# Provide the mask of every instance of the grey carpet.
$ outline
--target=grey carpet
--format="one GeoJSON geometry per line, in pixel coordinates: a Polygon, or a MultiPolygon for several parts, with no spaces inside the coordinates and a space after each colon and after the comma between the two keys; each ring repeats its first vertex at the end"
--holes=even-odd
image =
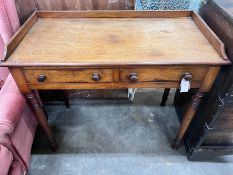
{"type": "Polygon", "coordinates": [[[49,116],[49,121],[55,131],[60,147],[57,153],[52,153],[49,149],[47,141],[42,132],[38,131],[33,145],[30,172],[31,175],[47,174],[66,175],[76,174],[85,175],[112,175],[118,175],[127,174],[131,175],[168,174],[181,174],[200,175],[231,174],[233,169],[233,157],[223,157],[207,162],[189,162],[186,157],[183,146],[179,151],[173,151],[170,146],[179,125],[178,120],[172,102],[174,90],[169,97],[168,106],[161,108],[159,105],[162,94],[162,90],[140,90],[136,94],[135,101],[131,103],[126,100],[101,100],[73,99],[71,102],[71,108],[67,109],[61,104],[51,105],[45,105],[49,116]]]}

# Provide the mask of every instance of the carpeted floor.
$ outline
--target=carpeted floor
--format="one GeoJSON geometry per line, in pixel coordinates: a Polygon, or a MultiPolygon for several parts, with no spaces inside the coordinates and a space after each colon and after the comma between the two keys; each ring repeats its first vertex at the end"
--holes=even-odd
{"type": "Polygon", "coordinates": [[[134,102],[132,103],[125,100],[96,100],[78,99],[72,100],[71,108],[67,109],[61,104],[55,104],[45,105],[49,116],[49,121],[55,131],[60,147],[57,153],[52,153],[49,149],[47,141],[41,131],[37,132],[36,138],[33,146],[30,170],[30,175],[39,175],[43,174],[56,175],[120,175],[127,174],[131,175],[170,174],[209,175],[232,174],[233,166],[233,157],[229,156],[220,158],[206,162],[189,162],[186,157],[184,147],[177,151],[173,151],[170,146],[179,125],[178,120],[172,102],[174,92],[171,93],[167,106],[163,108],[159,106],[162,94],[162,90],[139,90],[136,94],[134,102]]]}

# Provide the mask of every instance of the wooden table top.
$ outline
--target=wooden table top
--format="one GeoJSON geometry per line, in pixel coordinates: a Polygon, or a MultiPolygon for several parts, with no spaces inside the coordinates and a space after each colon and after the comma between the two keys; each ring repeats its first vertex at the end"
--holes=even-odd
{"type": "Polygon", "coordinates": [[[137,17],[131,18],[100,18],[96,17],[82,18],[68,18],[52,17],[54,18],[39,17],[32,26],[19,44],[4,64],[11,65],[45,65],[49,66],[58,65],[73,65],[77,66],[82,65],[169,65],[196,64],[200,65],[211,64],[217,65],[224,64],[229,64],[229,60],[222,57],[199,29],[192,18],[188,16],[170,18],[166,17],[144,18],[137,17]]]}

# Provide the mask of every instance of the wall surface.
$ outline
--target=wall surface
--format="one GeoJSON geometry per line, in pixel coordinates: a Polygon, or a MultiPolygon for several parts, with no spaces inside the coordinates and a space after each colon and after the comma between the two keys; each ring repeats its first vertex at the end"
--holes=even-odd
{"type": "Polygon", "coordinates": [[[15,0],[17,10],[21,25],[22,24],[27,20],[27,19],[34,11],[35,9],[36,11],[36,8],[34,0],[15,0]]]}
{"type": "Polygon", "coordinates": [[[31,14],[35,9],[42,10],[133,10],[134,8],[134,0],[15,0],[17,9],[21,23],[24,23],[25,21],[31,14]]]}
{"type": "Polygon", "coordinates": [[[128,9],[133,9],[134,5],[134,0],[34,0],[37,8],[41,10],[114,10],[123,9],[121,10],[128,9]]]}

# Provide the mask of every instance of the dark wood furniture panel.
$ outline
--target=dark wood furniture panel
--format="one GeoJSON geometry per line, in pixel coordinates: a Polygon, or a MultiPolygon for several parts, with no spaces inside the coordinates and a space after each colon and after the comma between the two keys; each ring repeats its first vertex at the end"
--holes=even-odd
{"type": "MultiPolygon", "coordinates": [[[[210,91],[206,95],[203,99],[203,102],[199,105],[202,107],[198,109],[196,114],[189,128],[184,140],[186,148],[187,154],[190,160],[196,160],[212,158],[215,156],[233,154],[233,144],[232,140],[233,132],[233,100],[232,96],[233,92],[233,66],[227,66],[222,68],[217,78],[210,91]]],[[[213,1],[209,0],[200,10],[201,15],[207,23],[216,33],[225,44],[226,53],[231,61],[233,60],[233,40],[232,36],[233,26],[232,17],[221,7],[219,7],[217,3],[221,4],[225,2],[221,1],[213,1]]],[[[191,93],[185,98],[181,93],[177,93],[175,97],[175,101],[176,109],[179,115],[181,120],[185,109],[187,107],[189,99],[190,99],[193,93],[191,93]]]]}
{"type": "Polygon", "coordinates": [[[233,144],[233,134],[230,132],[226,132],[225,130],[221,130],[211,129],[210,130],[207,135],[206,134],[205,140],[204,140],[202,145],[205,146],[224,146],[222,145],[227,146],[232,146],[233,144]]]}
{"type": "Polygon", "coordinates": [[[217,129],[224,130],[232,131],[231,135],[232,134],[233,136],[233,103],[225,103],[224,105],[224,109],[221,114],[218,118],[217,121],[214,122],[213,127],[217,129]]]}

